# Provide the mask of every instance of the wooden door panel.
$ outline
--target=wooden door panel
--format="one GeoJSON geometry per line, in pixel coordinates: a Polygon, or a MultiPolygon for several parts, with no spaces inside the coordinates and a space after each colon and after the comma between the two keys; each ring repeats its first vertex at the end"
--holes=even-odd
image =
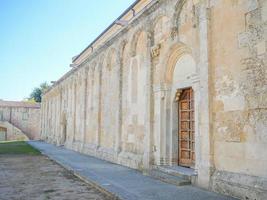
{"type": "Polygon", "coordinates": [[[178,111],[179,113],[179,120],[178,124],[179,128],[178,138],[179,152],[179,157],[178,161],[179,165],[189,167],[194,167],[195,159],[195,135],[194,108],[194,98],[193,91],[190,87],[190,89],[186,89],[182,91],[179,101],[178,111]]]}
{"type": "Polygon", "coordinates": [[[188,101],[181,101],[180,103],[181,109],[185,111],[189,110],[189,106],[188,101]]]}
{"type": "Polygon", "coordinates": [[[190,149],[190,145],[188,141],[187,139],[187,141],[183,140],[182,139],[180,145],[181,143],[181,149],[190,149]]]}
{"type": "Polygon", "coordinates": [[[184,140],[189,140],[190,138],[187,131],[181,131],[180,134],[180,138],[181,140],[186,139],[184,140]]]}
{"type": "Polygon", "coordinates": [[[181,119],[185,120],[189,120],[190,118],[189,112],[181,112],[181,119]]]}

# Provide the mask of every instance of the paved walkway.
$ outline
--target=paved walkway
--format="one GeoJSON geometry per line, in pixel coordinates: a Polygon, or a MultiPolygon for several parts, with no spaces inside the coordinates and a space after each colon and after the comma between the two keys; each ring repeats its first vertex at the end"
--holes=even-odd
{"type": "Polygon", "coordinates": [[[220,195],[191,186],[182,186],[178,187],[173,185],[167,184],[144,175],[138,171],[119,165],[108,162],[86,155],[81,154],[77,152],[42,142],[36,141],[31,141],[30,144],[55,161],[62,165],[66,168],[73,171],[76,174],[89,182],[93,182],[108,191],[116,195],[121,199],[130,200],[220,200],[233,199],[231,198],[220,195]]]}

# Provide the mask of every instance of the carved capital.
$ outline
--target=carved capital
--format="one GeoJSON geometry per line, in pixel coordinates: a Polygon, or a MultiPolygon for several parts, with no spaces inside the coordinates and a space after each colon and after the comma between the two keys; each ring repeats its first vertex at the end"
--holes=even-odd
{"type": "Polygon", "coordinates": [[[151,54],[152,58],[158,57],[160,54],[160,50],[161,46],[162,45],[159,44],[155,45],[155,46],[151,48],[151,54]]]}
{"type": "Polygon", "coordinates": [[[179,102],[178,101],[180,100],[180,96],[182,92],[182,90],[181,89],[177,89],[176,92],[175,97],[175,101],[179,102]]]}

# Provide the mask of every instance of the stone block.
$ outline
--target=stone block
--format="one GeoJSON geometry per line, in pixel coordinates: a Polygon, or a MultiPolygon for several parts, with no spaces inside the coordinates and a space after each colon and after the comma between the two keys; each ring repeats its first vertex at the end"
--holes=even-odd
{"type": "Polygon", "coordinates": [[[216,170],[212,177],[212,188],[214,191],[228,195],[230,194],[235,197],[242,199],[263,200],[267,199],[267,179],[259,177],[251,176],[245,174],[233,173],[224,171],[220,171],[216,170]]]}
{"type": "Polygon", "coordinates": [[[239,33],[238,36],[238,42],[239,48],[247,47],[249,42],[249,33],[247,32],[241,32],[243,33],[239,33]]]}
{"type": "Polygon", "coordinates": [[[259,7],[258,0],[247,0],[246,5],[246,12],[250,12],[258,8],[259,7]]]}
{"type": "Polygon", "coordinates": [[[265,52],[266,54],[266,41],[262,40],[264,41],[262,41],[256,45],[257,50],[257,54],[260,55],[264,54],[265,52]]]}

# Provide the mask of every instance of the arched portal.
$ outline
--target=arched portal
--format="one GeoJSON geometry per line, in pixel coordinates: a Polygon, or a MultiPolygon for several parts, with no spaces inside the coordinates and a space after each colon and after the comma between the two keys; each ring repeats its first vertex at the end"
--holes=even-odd
{"type": "Polygon", "coordinates": [[[169,99],[171,107],[170,108],[170,113],[171,123],[169,124],[171,132],[170,133],[170,142],[172,145],[172,149],[170,149],[171,154],[170,156],[173,164],[182,166],[186,167],[190,167],[195,168],[195,123],[196,119],[195,104],[195,94],[196,86],[194,81],[196,76],[197,70],[195,62],[193,58],[190,54],[184,53],[179,58],[178,56],[173,68],[170,89],[171,94],[169,99]]]}
{"type": "Polygon", "coordinates": [[[154,87],[154,101],[155,109],[154,122],[155,120],[154,129],[154,155],[156,165],[169,165],[196,168],[195,159],[199,155],[195,151],[195,145],[197,138],[196,138],[198,130],[198,110],[197,105],[199,90],[198,72],[196,62],[191,54],[191,50],[186,45],[179,43],[170,48],[170,53],[161,65],[166,66],[165,71],[163,74],[163,84],[154,87]]]}

